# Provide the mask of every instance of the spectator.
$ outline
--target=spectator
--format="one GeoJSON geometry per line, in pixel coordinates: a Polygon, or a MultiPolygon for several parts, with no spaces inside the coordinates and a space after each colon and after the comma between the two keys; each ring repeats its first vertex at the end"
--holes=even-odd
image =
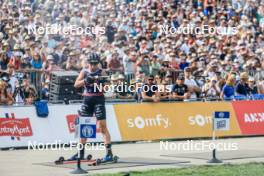
{"type": "Polygon", "coordinates": [[[23,96],[24,100],[24,103],[27,104],[33,104],[34,100],[35,101],[37,97],[37,92],[34,86],[30,84],[30,83],[29,79],[25,78],[23,81],[23,87],[22,89],[24,97],[23,96]]]}
{"type": "Polygon", "coordinates": [[[35,52],[31,61],[31,65],[33,69],[37,69],[38,70],[42,69],[42,59],[38,53],[36,52],[35,52]]]}
{"type": "Polygon", "coordinates": [[[16,72],[34,72],[31,68],[45,71],[31,76],[32,83],[41,91],[41,85],[50,79],[45,69],[57,67],[63,70],[71,70],[80,71],[82,61],[81,56],[93,51],[99,53],[103,58],[100,62],[103,70],[109,71],[109,75],[116,73],[125,75],[126,83],[133,79],[145,81],[149,74],[165,76],[170,73],[174,80],[179,76],[178,71],[183,71],[187,68],[191,67],[191,77],[185,80],[194,80],[197,84],[196,91],[189,87],[192,97],[199,97],[199,93],[204,84],[204,77],[212,78],[217,76],[217,85],[222,90],[225,84],[225,76],[232,72],[238,75],[244,72],[253,77],[260,93],[264,94],[263,81],[264,60],[263,15],[264,4],[262,0],[248,1],[244,0],[222,1],[211,0],[177,1],[128,1],[124,4],[117,1],[110,1],[87,0],[86,4],[81,1],[27,1],[29,2],[1,0],[0,5],[1,12],[0,33],[0,66],[2,70],[8,69],[8,64],[13,65],[16,72]],[[93,30],[87,35],[72,34],[60,32],[56,33],[48,32],[44,34],[36,32],[30,32],[31,27],[44,27],[53,26],[69,27],[69,25],[75,25],[77,29],[93,26],[93,30]],[[225,27],[224,33],[218,33],[211,34],[206,31],[193,32],[189,34],[164,32],[160,31],[160,25],[177,28],[190,26],[203,28],[207,25],[214,28],[225,27]],[[53,56],[54,64],[48,63],[47,59],[49,55],[53,56]],[[42,65],[39,58],[33,58],[36,52],[41,59],[42,65]],[[235,29],[230,32],[228,28],[235,29]],[[44,79],[37,79],[39,77],[44,79]]]}
{"type": "Polygon", "coordinates": [[[257,84],[258,90],[259,95],[260,94],[264,94],[264,79],[263,77],[261,81],[260,79],[258,86],[257,84]]]}
{"type": "Polygon", "coordinates": [[[214,77],[210,80],[211,79],[207,79],[210,81],[203,87],[203,92],[205,97],[209,98],[214,99],[218,98],[220,95],[220,89],[217,85],[217,81],[216,77],[214,77]]]}
{"type": "Polygon", "coordinates": [[[247,82],[248,82],[248,74],[245,72],[244,72],[240,74],[240,80],[238,84],[237,84],[235,88],[236,94],[240,95],[244,95],[245,96],[249,95],[250,91],[249,93],[250,89],[247,82]]]}
{"type": "Polygon", "coordinates": [[[163,83],[159,85],[159,89],[160,99],[163,100],[169,100],[171,97],[171,92],[169,79],[165,79],[161,82],[163,83]]]}
{"type": "Polygon", "coordinates": [[[125,78],[124,76],[120,74],[118,77],[118,81],[117,86],[118,84],[118,89],[116,89],[116,98],[124,99],[128,99],[132,98],[131,93],[130,94],[129,90],[126,89],[127,83],[125,82],[125,78]]]}
{"type": "Polygon", "coordinates": [[[148,76],[150,72],[150,60],[147,54],[145,54],[141,56],[137,62],[137,70],[138,72],[142,72],[145,76],[148,76]]]}
{"type": "Polygon", "coordinates": [[[148,76],[147,82],[144,85],[143,83],[141,95],[142,96],[142,100],[144,101],[159,102],[160,100],[160,96],[159,94],[157,85],[154,82],[154,77],[155,76],[152,75],[148,76]]]}
{"type": "Polygon", "coordinates": [[[116,52],[115,52],[112,57],[108,64],[108,71],[109,71],[114,74],[118,72],[122,72],[123,70],[122,64],[121,64],[118,53],[116,52]]]}
{"type": "Polygon", "coordinates": [[[150,74],[156,76],[158,74],[161,67],[161,66],[157,59],[158,59],[157,55],[154,55],[152,58],[150,65],[150,74]]]}
{"type": "Polygon", "coordinates": [[[255,81],[253,77],[249,77],[248,81],[249,91],[249,95],[256,94],[258,94],[258,89],[256,83],[255,85],[255,81]]]}
{"type": "Polygon", "coordinates": [[[8,86],[7,82],[6,82],[2,80],[0,80],[0,105],[12,105],[14,102],[14,100],[10,92],[10,88],[9,90],[8,86]]]}
{"type": "Polygon", "coordinates": [[[185,54],[184,56],[183,54],[179,65],[179,67],[182,71],[183,70],[187,67],[189,67],[189,64],[186,60],[185,54]]]}
{"type": "Polygon", "coordinates": [[[226,83],[223,88],[220,96],[223,100],[232,100],[234,98],[235,92],[235,77],[231,75],[227,78],[227,79],[226,83]]]}
{"type": "Polygon", "coordinates": [[[81,62],[78,62],[78,56],[77,51],[73,51],[69,53],[69,56],[66,62],[65,69],[68,70],[73,70],[77,71],[81,70],[81,62]]]}
{"type": "Polygon", "coordinates": [[[172,97],[177,101],[182,101],[188,99],[190,96],[189,89],[188,91],[188,86],[184,84],[185,79],[183,75],[180,75],[177,79],[176,84],[173,85],[172,90],[172,97]]]}
{"type": "Polygon", "coordinates": [[[197,99],[199,94],[201,91],[201,90],[196,82],[192,77],[191,69],[190,67],[186,67],[184,70],[185,80],[184,84],[188,86],[188,90],[190,94],[190,98],[195,99],[197,99]]]}
{"type": "Polygon", "coordinates": [[[129,48],[128,47],[125,51],[125,53],[123,57],[123,61],[124,71],[125,77],[128,82],[130,82],[130,79],[133,79],[135,76],[135,65],[136,59],[137,58],[133,57],[135,53],[134,52],[130,52],[129,48]]]}
{"type": "Polygon", "coordinates": [[[41,94],[41,99],[45,100],[49,100],[49,83],[47,82],[46,81],[42,87],[41,94]]]}

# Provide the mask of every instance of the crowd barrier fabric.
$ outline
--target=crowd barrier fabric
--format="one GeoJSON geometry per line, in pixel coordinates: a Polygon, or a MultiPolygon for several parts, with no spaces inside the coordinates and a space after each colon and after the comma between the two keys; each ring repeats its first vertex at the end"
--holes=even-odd
{"type": "MultiPolygon", "coordinates": [[[[230,111],[230,130],[226,131],[217,131],[215,136],[230,136],[253,135],[264,135],[264,100],[246,101],[220,102],[184,102],[162,103],[136,103],[106,104],[107,123],[111,136],[113,142],[127,141],[150,140],[205,137],[212,137],[212,116],[214,111],[230,111]]],[[[49,105],[49,116],[46,118],[38,118],[34,106],[0,106],[0,148],[11,147],[25,147],[33,143],[37,144],[41,143],[45,144],[77,142],[74,136],[74,124],[80,104],[69,105],[49,105]]],[[[93,142],[99,142],[103,141],[102,135],[97,128],[97,138],[89,141],[93,142]]]]}

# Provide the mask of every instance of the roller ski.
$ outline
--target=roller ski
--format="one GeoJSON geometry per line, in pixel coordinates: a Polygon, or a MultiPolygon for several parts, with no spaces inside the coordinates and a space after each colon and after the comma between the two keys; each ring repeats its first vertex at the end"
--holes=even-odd
{"type": "MultiPolygon", "coordinates": [[[[65,158],[61,156],[60,158],[59,156],[59,159],[55,161],[55,163],[56,165],[69,164],[77,163],[78,157],[78,155],[76,154],[74,155],[70,158],[69,159],[65,159],[65,158]]],[[[88,155],[86,158],[82,157],[81,158],[81,162],[91,162],[92,165],[93,163],[97,161],[94,159],[92,159],[92,155],[88,155]]]]}
{"type": "Polygon", "coordinates": [[[97,159],[96,163],[97,161],[97,165],[102,164],[113,163],[117,163],[119,158],[118,156],[112,156],[106,155],[105,157],[101,159],[97,159]]]}

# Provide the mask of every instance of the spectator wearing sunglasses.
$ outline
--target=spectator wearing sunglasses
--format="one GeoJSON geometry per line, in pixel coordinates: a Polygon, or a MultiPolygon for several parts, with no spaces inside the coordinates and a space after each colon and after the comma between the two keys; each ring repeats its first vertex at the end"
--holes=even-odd
{"type": "Polygon", "coordinates": [[[177,101],[183,101],[189,98],[190,96],[189,89],[188,91],[188,86],[185,84],[184,83],[185,79],[183,75],[181,75],[177,78],[176,83],[172,88],[172,95],[173,99],[175,99],[177,101]]]}
{"type": "Polygon", "coordinates": [[[142,87],[141,96],[142,94],[142,99],[143,101],[158,102],[160,101],[160,96],[158,91],[158,87],[154,82],[154,77],[155,76],[151,75],[149,76],[148,77],[148,78],[146,82],[142,87]]]}

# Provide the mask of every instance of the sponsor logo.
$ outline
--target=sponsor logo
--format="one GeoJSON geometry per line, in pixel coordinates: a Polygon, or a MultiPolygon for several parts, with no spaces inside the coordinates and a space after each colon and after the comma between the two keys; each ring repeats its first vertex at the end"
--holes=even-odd
{"type": "Polygon", "coordinates": [[[205,116],[198,114],[194,116],[189,116],[188,121],[189,119],[189,123],[190,125],[194,125],[202,127],[204,126],[212,123],[212,117],[210,116],[205,116]]]}
{"type": "Polygon", "coordinates": [[[243,135],[253,135],[264,134],[264,107],[264,102],[263,100],[259,100],[257,101],[236,101],[232,102],[232,104],[234,108],[236,114],[237,120],[240,126],[241,131],[243,135]]]}
{"type": "Polygon", "coordinates": [[[164,118],[161,114],[157,114],[156,117],[152,117],[144,118],[140,116],[134,117],[136,118],[131,118],[127,119],[127,123],[129,128],[133,128],[135,127],[139,129],[142,129],[152,127],[160,127],[167,128],[171,125],[169,121],[169,118],[165,117],[164,118]]]}
{"type": "Polygon", "coordinates": [[[244,122],[247,123],[253,123],[258,122],[256,123],[264,122],[264,112],[262,113],[245,113],[244,116],[244,122]]]}
{"type": "Polygon", "coordinates": [[[29,118],[16,119],[4,118],[0,118],[0,136],[17,136],[15,137],[22,136],[32,136],[32,130],[29,118]]]}

